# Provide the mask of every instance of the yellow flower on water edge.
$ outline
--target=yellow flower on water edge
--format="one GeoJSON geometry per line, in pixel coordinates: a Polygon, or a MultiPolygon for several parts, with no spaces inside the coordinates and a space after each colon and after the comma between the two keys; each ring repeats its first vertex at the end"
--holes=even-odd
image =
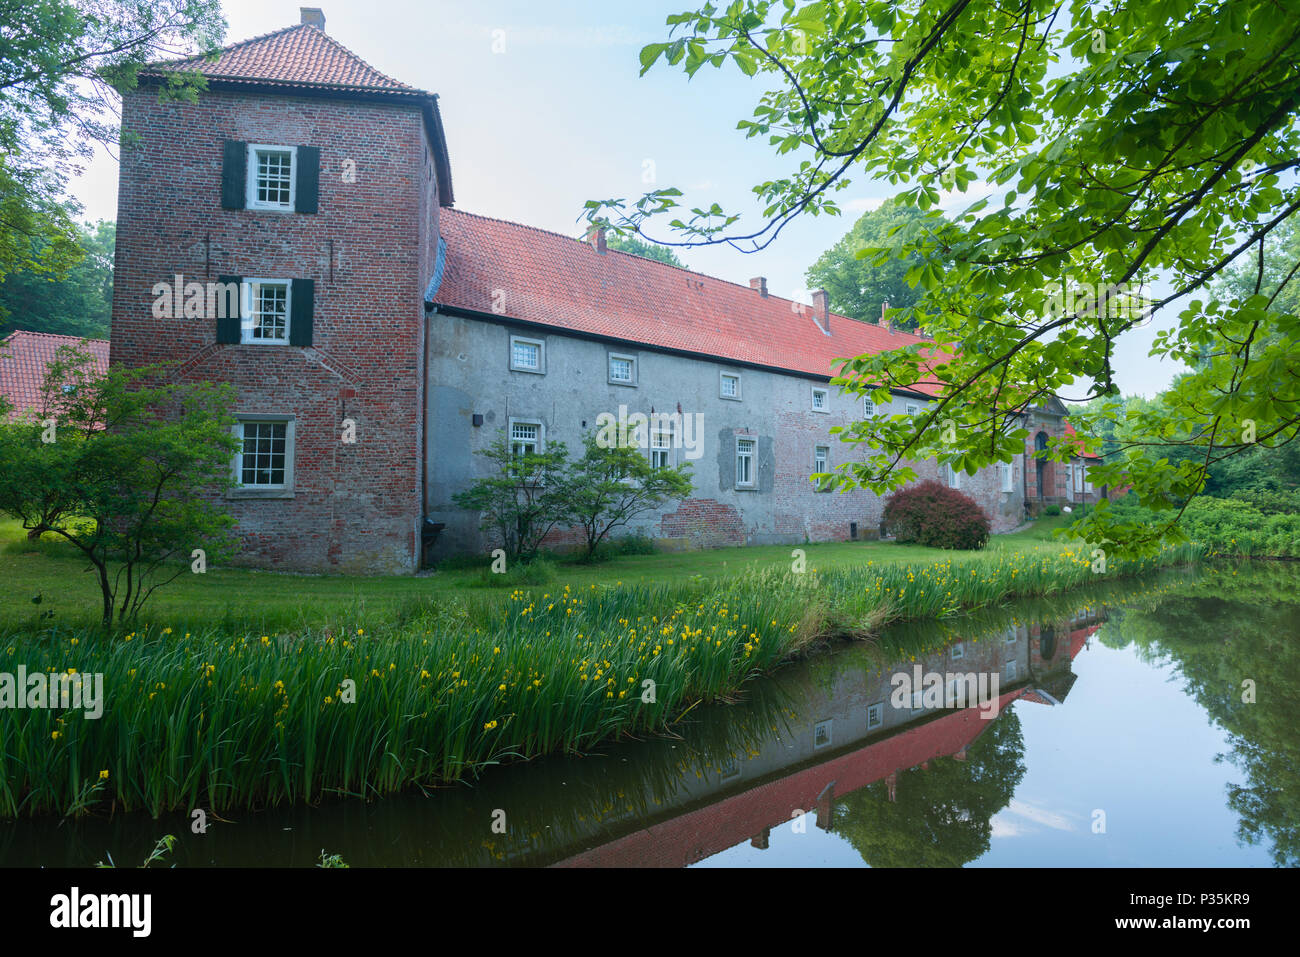
{"type": "Polygon", "coordinates": [[[492,720],[484,725],[484,730],[491,730],[497,727],[498,722],[496,720],[492,720]]]}
{"type": "Polygon", "coordinates": [[[99,780],[107,780],[109,776],[109,770],[102,770],[99,774],[99,780]]]}
{"type": "Polygon", "coordinates": [[[62,731],[55,730],[52,734],[52,740],[58,740],[62,735],[62,731]]]}

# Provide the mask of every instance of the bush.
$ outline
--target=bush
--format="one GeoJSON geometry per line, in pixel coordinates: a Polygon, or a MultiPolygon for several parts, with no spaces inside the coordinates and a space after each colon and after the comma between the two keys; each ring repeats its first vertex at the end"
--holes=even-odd
{"type": "Polygon", "coordinates": [[[626,555],[650,555],[657,554],[658,549],[653,538],[639,530],[614,540],[619,554],[626,555]]]}
{"type": "Polygon", "coordinates": [[[931,480],[898,490],[886,502],[882,520],[899,543],[912,543],[948,549],[980,549],[987,543],[991,528],[988,517],[974,500],[961,492],[931,480]]]}
{"type": "Polygon", "coordinates": [[[1248,502],[1264,514],[1300,514],[1300,491],[1274,491],[1259,489],[1233,491],[1228,500],[1248,502]]]}
{"type": "Polygon", "coordinates": [[[1047,516],[1058,516],[1063,512],[1060,506],[1053,504],[1046,506],[1043,510],[1043,514],[1047,516]]]}
{"type": "Polygon", "coordinates": [[[557,578],[558,573],[555,563],[549,558],[540,555],[527,563],[518,561],[508,564],[506,571],[502,573],[493,573],[490,566],[484,569],[478,584],[487,587],[512,587],[543,585],[551,583],[557,578]]]}

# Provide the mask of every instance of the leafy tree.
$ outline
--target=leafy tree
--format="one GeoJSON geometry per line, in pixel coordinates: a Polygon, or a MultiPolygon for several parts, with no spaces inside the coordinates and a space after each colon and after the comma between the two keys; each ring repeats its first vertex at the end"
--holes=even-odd
{"type": "Polygon", "coordinates": [[[481,513],[483,530],[495,532],[510,561],[530,562],[536,557],[543,539],[558,525],[571,519],[571,490],[566,478],[567,448],[563,442],[549,442],[539,451],[517,448],[507,440],[503,429],[490,446],[478,452],[494,467],[494,472],[452,497],[457,507],[481,513]]]}
{"type": "MultiPolygon", "coordinates": [[[[1206,288],[1221,272],[1258,260],[1261,245],[1300,209],[1300,123],[1300,29],[1267,0],[1120,0],[1105,4],[1035,0],[1009,5],[990,0],[738,0],[668,17],[671,36],[640,51],[643,73],[661,59],[693,76],[704,66],[731,65],[770,84],[741,130],[766,140],[793,168],[753,188],[762,212],[753,226],[717,203],[679,213],[677,188],[659,188],[631,202],[620,198],[587,201],[588,220],[638,232],[663,214],[679,246],[724,243],[746,250],[764,249],[798,215],[839,214],[836,197],[858,174],[904,187],[899,200],[928,213],[923,225],[894,250],[867,258],[874,265],[920,256],[905,277],[924,291],[911,313],[935,343],[846,360],[835,384],[884,400],[888,387],[933,382],[940,396],[920,417],[877,417],[854,425],[840,436],[866,454],[843,468],[842,485],[889,492],[916,477],[908,462],[933,458],[967,472],[1019,454],[1026,436],[1015,415],[1083,377],[1083,399],[1119,397],[1111,363],[1127,332],[1178,303],[1171,328],[1156,335],[1152,355],[1199,364],[1169,390],[1136,436],[1092,472],[1093,484],[1131,483],[1146,505],[1185,504],[1203,488],[1209,468],[1258,443],[1283,444],[1300,431],[1300,379],[1290,367],[1300,319],[1277,290],[1224,303],[1206,288]],[[943,191],[965,192],[980,179],[995,191],[945,222],[934,209],[943,191]],[[1143,290],[1157,276],[1168,284],[1169,293],[1147,304],[1143,290]],[[1176,462],[1164,453],[1173,446],[1194,448],[1198,458],[1176,462]],[[1063,291],[1085,286],[1092,292],[1073,301],[1063,291]]],[[[1117,551],[1152,548],[1178,520],[1137,527],[1112,520],[1104,502],[1074,526],[1077,533],[1117,551]]],[[[1074,423],[1087,436],[1110,408],[1074,423]]],[[[1056,440],[1050,458],[1067,462],[1073,444],[1056,440]]]]}
{"type": "Polygon", "coordinates": [[[685,498],[692,492],[691,465],[656,468],[637,446],[629,442],[603,443],[599,434],[591,433],[584,438],[584,455],[573,464],[567,482],[571,488],[572,516],[584,530],[587,560],[592,559],[599,545],[613,529],[625,526],[636,516],[655,509],[671,500],[685,498]]]}
{"type": "Polygon", "coordinates": [[[674,252],[668,247],[648,242],[634,235],[623,236],[613,232],[607,238],[607,248],[654,260],[678,267],[684,268],[683,264],[674,252]]]}
{"type": "MultiPolygon", "coordinates": [[[[218,0],[12,0],[0,4],[0,279],[17,268],[59,275],[80,257],[72,216],[75,212],[62,197],[63,187],[98,142],[111,151],[119,146],[116,116],[117,95],[136,86],[138,71],[145,64],[175,54],[216,49],[226,28],[218,0]]],[[[162,95],[189,98],[204,84],[196,73],[170,77],[162,95]]]]}
{"type": "Polygon", "coordinates": [[[22,418],[0,425],[0,456],[6,479],[0,486],[0,510],[17,517],[27,529],[48,531],[72,543],[89,560],[101,587],[103,624],[134,618],[154,591],[189,571],[194,549],[203,549],[205,562],[217,561],[233,552],[235,542],[229,531],[235,523],[212,495],[197,494],[203,490],[218,491],[231,483],[230,462],[238,444],[232,432],[234,391],[229,385],[159,383],[160,365],[128,370],[116,365],[100,376],[89,351],[65,345],[48,368],[41,392],[41,405],[22,418]]]}
{"type": "Polygon", "coordinates": [[[819,257],[805,274],[809,289],[823,288],[828,292],[831,308],[841,314],[872,323],[880,322],[883,304],[899,313],[892,313],[896,327],[914,329],[917,323],[905,312],[920,299],[922,290],[907,282],[907,272],[924,263],[918,253],[912,253],[904,258],[891,259],[880,266],[871,265],[857,255],[861,251],[897,250],[915,229],[923,229],[927,214],[915,207],[888,200],[878,208],[864,213],[845,236],[819,257]]]}
{"type": "Polygon", "coordinates": [[[76,227],[77,241],[83,256],[62,276],[26,268],[11,273],[0,281],[0,338],[17,329],[87,338],[108,338],[110,329],[115,241],[115,223],[100,221],[92,227],[88,224],[76,227]]]}

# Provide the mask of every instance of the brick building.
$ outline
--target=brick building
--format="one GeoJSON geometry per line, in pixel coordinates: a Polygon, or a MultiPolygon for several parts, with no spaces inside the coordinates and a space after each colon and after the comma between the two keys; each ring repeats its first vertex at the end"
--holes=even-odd
{"type": "MultiPolygon", "coordinates": [[[[234,383],[242,449],[232,466],[238,486],[228,496],[251,563],[316,571],[410,571],[439,555],[485,547],[477,516],[454,507],[452,497],[486,470],[477,453],[503,430],[520,446],[562,440],[574,451],[603,412],[669,416],[649,433],[646,451],[658,463],[693,463],[693,496],[640,521],[651,536],[701,545],[845,540],[878,529],[883,502],[867,492],[818,493],[807,476],[841,463],[850,450],[828,432],[865,414],[920,413],[931,393],[896,389],[888,406],[873,409],[829,386],[834,358],[906,346],[924,339],[830,313],[824,292],[808,307],[768,295],[762,278],[741,286],[608,249],[599,233],[585,241],[454,210],[450,163],[436,96],[382,75],[327,35],[321,11],[304,7],[301,24],[225,48],[215,60],[185,59],[144,70],[140,89],[123,97],[123,129],[139,137],[122,150],[111,358],[129,365],[180,359],[180,376],[234,383]],[[159,102],[157,87],[174,70],[200,71],[208,84],[195,103],[159,102]],[[422,530],[442,530],[432,551],[422,546],[422,530]]],[[[1000,532],[1023,519],[1029,477],[1053,499],[1064,493],[1055,473],[1027,476],[1021,460],[971,476],[941,476],[978,500],[1000,532]]],[[[1039,422],[1048,434],[1062,434],[1063,417],[1048,409],[1039,422]]],[[[941,477],[935,462],[913,463],[921,477],[941,477]]]]}

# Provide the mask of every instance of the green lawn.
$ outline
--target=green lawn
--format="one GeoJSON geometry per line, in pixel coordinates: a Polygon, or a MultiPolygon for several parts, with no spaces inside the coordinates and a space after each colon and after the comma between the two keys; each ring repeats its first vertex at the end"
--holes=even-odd
{"type": "MultiPolygon", "coordinates": [[[[476,569],[439,571],[426,577],[400,576],[345,577],[210,567],[204,576],[185,571],[176,581],[156,592],[143,614],[146,622],[183,627],[188,622],[223,622],[279,628],[323,624],[345,617],[349,620],[387,618],[407,605],[452,594],[470,602],[504,600],[510,589],[481,587],[482,573],[476,569]]],[[[934,549],[875,542],[839,542],[791,546],[757,546],[617,557],[592,565],[561,562],[557,581],[539,588],[552,591],[567,584],[576,589],[593,585],[666,583],[698,576],[714,580],[751,568],[789,568],[795,546],[805,550],[808,569],[828,569],[867,563],[931,562],[948,554],[934,549]]],[[[17,522],[0,519],[0,628],[28,623],[41,611],[54,611],[54,621],[66,625],[90,624],[97,619],[100,600],[97,583],[86,562],[68,544],[47,533],[39,543],[29,543],[17,522]],[[39,606],[31,600],[40,594],[39,606]]],[[[1012,535],[994,536],[986,552],[1020,551],[1051,546],[1052,532],[1068,522],[1071,516],[1043,517],[1034,526],[1012,535]]]]}

